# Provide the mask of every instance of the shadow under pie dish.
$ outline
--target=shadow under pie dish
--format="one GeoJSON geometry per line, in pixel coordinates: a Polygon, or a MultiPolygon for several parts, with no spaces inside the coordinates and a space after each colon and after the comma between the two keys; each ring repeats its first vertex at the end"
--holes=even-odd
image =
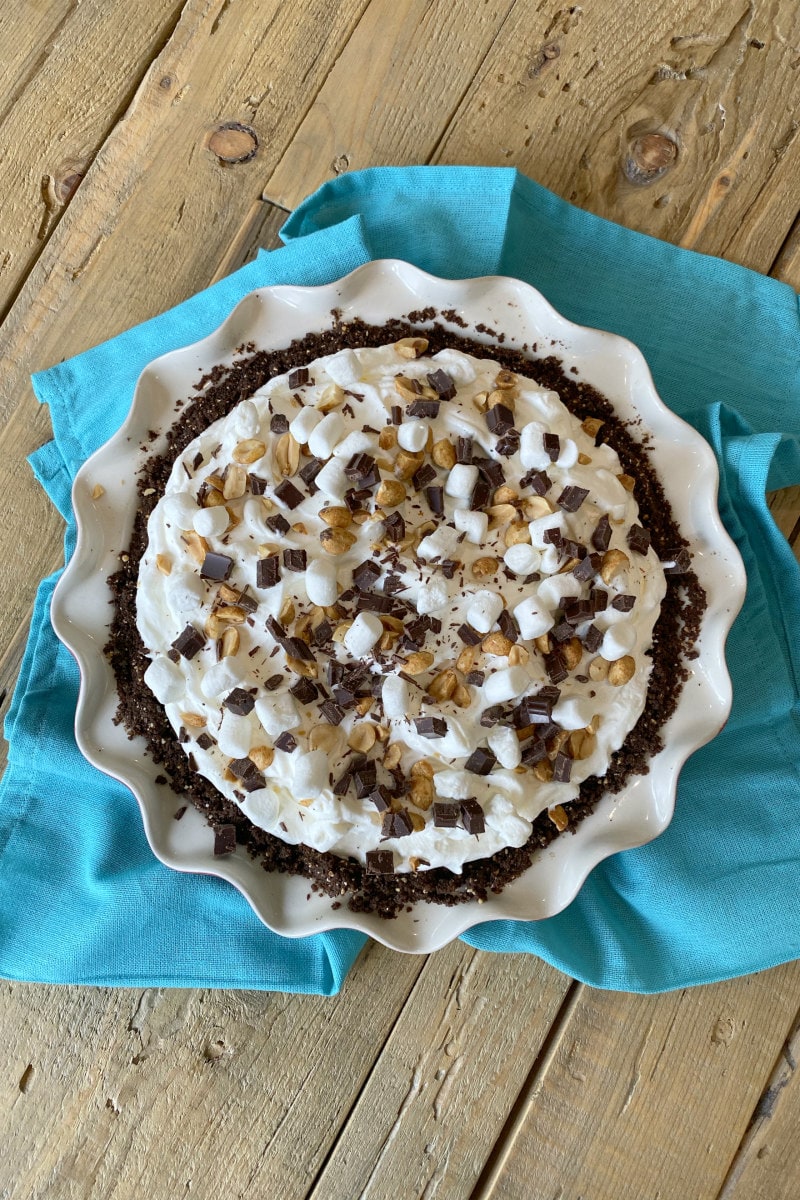
{"type": "Polygon", "coordinates": [[[218,874],[239,886],[268,925],[290,935],[339,926],[360,928],[401,949],[433,949],[482,919],[549,916],[570,901],[593,865],[617,849],[646,842],[669,823],[679,766],[724,723],[730,696],[721,649],[743,593],[741,567],[715,513],[716,465],[704,441],[659,403],[640,354],[626,341],[564,322],[535,291],[512,279],[439,281],[403,263],[381,261],[323,288],[269,288],[246,297],[216,335],[148,366],[124,429],[83,468],[74,488],[80,543],[54,604],[54,624],[83,667],[77,737],[88,758],[134,787],[154,851],[172,866],[218,874]],[[92,654],[81,643],[78,594],[94,592],[92,654]],[[112,624],[105,659],[98,656],[96,629],[112,624]],[[104,679],[104,696],[86,685],[90,672],[104,679]],[[140,738],[149,744],[149,758],[131,752],[140,738]]]}

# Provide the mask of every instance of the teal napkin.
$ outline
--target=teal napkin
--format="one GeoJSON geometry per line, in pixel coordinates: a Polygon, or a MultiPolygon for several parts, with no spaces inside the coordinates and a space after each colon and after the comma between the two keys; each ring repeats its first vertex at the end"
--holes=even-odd
{"type": "MultiPolygon", "coordinates": [[[[720,461],[720,511],[746,562],[749,594],[729,640],[728,659],[734,681],[734,709],[724,733],[692,757],[681,775],[676,815],[668,831],[652,845],[617,855],[596,869],[572,906],[548,922],[489,922],[464,935],[470,944],[491,950],[532,952],[594,986],[648,992],[707,982],[768,967],[800,955],[800,748],[799,682],[800,571],[764,504],[764,490],[800,481],[800,313],[792,289],[745,269],[670,246],[581,212],[509,168],[380,168],[338,177],[300,205],[281,232],[288,247],[268,254],[176,309],[33,379],[38,396],[50,406],[56,440],[32,457],[39,479],[68,516],[68,483],[83,458],[112,433],[127,411],[137,374],[150,358],[209,333],[244,292],[266,283],[323,283],[374,257],[399,257],[450,278],[499,273],[527,279],[570,319],[620,332],[643,348],[664,401],[707,436],[720,461]]],[[[338,934],[291,942],[264,931],[237,892],[216,880],[175,875],[152,859],[130,793],[83,763],[70,734],[78,679],[70,657],[56,642],[47,618],[53,579],[42,583],[19,684],[7,723],[11,764],[0,786],[0,973],[21,978],[101,983],[196,984],[334,992],[363,941],[358,935],[338,934]]],[[[73,529],[68,518],[66,550],[71,551],[73,529]]]]}

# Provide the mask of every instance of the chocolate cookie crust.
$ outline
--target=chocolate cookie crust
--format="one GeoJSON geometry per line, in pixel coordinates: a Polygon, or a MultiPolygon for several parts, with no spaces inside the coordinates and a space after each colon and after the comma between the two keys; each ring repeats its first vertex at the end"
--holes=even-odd
{"type": "MultiPolygon", "coordinates": [[[[333,897],[348,895],[350,909],[391,917],[420,899],[450,905],[487,898],[526,871],[536,852],[562,833],[545,810],[534,820],[531,836],[521,848],[507,848],[486,859],[466,863],[460,876],[443,868],[398,875],[368,872],[355,860],[283,842],[253,825],[244,814],[195,771],[194,759],[179,744],[190,740],[185,730],[178,738],[142,677],[150,662],[136,627],[135,597],[139,563],[147,545],[146,521],[164,489],[175,460],[200,432],[274,377],[339,349],[383,345],[410,336],[426,337],[431,355],[446,347],[481,356],[488,347],[436,325],[422,329],[400,319],[377,327],[358,321],[343,323],[335,316],[330,331],[311,334],[278,351],[259,351],[248,345],[230,368],[216,367],[196,385],[195,396],[176,406],[179,414],[168,436],[168,450],[147,459],[138,475],[139,506],[131,542],[110,582],[116,600],[107,653],[117,680],[120,699],[117,717],[131,736],[144,735],[153,760],[163,765],[173,791],[191,800],[218,834],[225,825],[234,827],[237,840],[268,869],[307,876],[314,887],[333,897]]],[[[668,589],[653,635],[653,667],[645,710],[621,749],[613,755],[605,776],[584,781],[577,799],[562,806],[567,829],[573,830],[606,792],[617,793],[631,776],[648,772],[650,758],[662,748],[661,728],[673,713],[688,670],[705,605],[705,595],[693,571],[667,575],[668,589]]],[[[654,550],[661,556],[686,545],[646,451],[632,429],[617,418],[608,399],[569,373],[555,356],[534,360],[496,343],[489,348],[501,365],[556,391],[567,408],[581,420],[591,416],[603,422],[597,437],[615,449],[625,470],[635,481],[635,493],[644,525],[650,531],[654,550]]],[[[428,320],[437,314],[427,313],[410,317],[428,320]]]]}

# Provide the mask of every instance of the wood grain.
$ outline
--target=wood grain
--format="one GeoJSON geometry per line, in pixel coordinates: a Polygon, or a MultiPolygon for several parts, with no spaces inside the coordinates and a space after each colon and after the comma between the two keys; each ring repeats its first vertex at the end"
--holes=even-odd
{"type": "Polygon", "coordinates": [[[796,1017],[800,987],[800,964],[795,963],[746,979],[654,997],[639,997],[584,989],[544,1073],[532,1082],[529,1108],[513,1132],[510,1144],[499,1151],[497,1164],[475,1194],[474,1200],[549,1200],[553,1197],[591,1196],[593,1200],[639,1200],[643,1196],[658,1196],[660,1200],[711,1200],[716,1194],[796,1017]]]}
{"type": "Polygon", "coordinates": [[[2,985],[0,1003],[6,1046],[0,1103],[7,1152],[0,1161],[0,1193],[9,1200],[99,1200],[190,1195],[205,1200],[226,1196],[303,1197],[377,1058],[423,967],[424,959],[396,955],[372,943],[357,962],[337,1000],[253,992],[152,989],[144,991],[2,985]]]}
{"type": "Polygon", "coordinates": [[[312,1200],[352,1200],[354,1196],[462,1198],[470,1193],[570,986],[568,978],[532,957],[486,954],[457,943],[430,957],[381,1057],[380,1068],[368,1081],[334,1151],[311,1193],[312,1200]]]}
{"type": "Polygon", "coordinates": [[[82,4],[60,2],[44,5],[4,4],[0,13],[0,45],[4,46],[0,71],[0,144],[3,148],[0,193],[1,232],[0,237],[0,314],[2,318],[82,180],[103,141],[130,100],[146,68],[175,25],[185,0],[84,0],[82,4]]]}

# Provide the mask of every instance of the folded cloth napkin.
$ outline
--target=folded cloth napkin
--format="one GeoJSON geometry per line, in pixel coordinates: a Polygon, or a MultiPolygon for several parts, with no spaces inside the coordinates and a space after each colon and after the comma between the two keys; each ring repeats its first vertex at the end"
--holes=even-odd
{"type": "MultiPolygon", "coordinates": [[[[127,411],[138,373],[149,359],[207,334],[244,293],[265,283],[323,283],[374,257],[399,257],[447,278],[506,273],[533,283],[567,318],[629,336],[644,351],[663,399],[708,438],[720,460],[720,511],[743,556],[748,575],[747,601],[728,642],[728,660],[734,680],[734,709],[724,732],[691,758],[681,774],[676,815],[667,832],[651,845],[618,855],[598,867],[567,911],[545,922],[489,922],[464,935],[469,944],[493,951],[530,951],[594,986],[652,993],[766,968],[800,955],[800,825],[792,819],[800,797],[800,652],[800,570],[765,506],[764,490],[800,481],[800,318],[796,296],[789,287],[739,267],[672,247],[575,209],[510,168],[381,168],[339,177],[302,203],[281,231],[287,247],[268,254],[176,309],[33,379],[38,396],[50,406],[56,440],[33,456],[34,471],[67,518],[67,556],[74,537],[67,487],[81,461],[113,432],[127,411]]],[[[237,892],[216,880],[173,874],[151,857],[130,793],[84,764],[71,737],[78,673],[48,624],[52,578],[41,585],[19,684],[8,720],[9,767],[0,786],[0,973],[20,978],[105,983],[238,986],[335,992],[364,939],[344,932],[291,942],[264,931],[237,892]]]]}

